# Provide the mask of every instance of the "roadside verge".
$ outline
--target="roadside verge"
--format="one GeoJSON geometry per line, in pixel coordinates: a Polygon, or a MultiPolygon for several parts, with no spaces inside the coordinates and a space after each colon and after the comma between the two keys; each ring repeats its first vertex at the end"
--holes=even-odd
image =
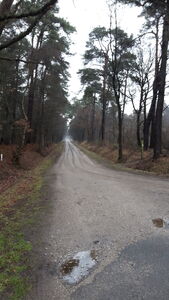
{"type": "Polygon", "coordinates": [[[169,176],[169,167],[168,169],[166,168],[168,164],[164,163],[162,157],[161,161],[153,162],[152,159],[148,158],[150,162],[151,166],[151,168],[147,167],[146,162],[147,164],[147,159],[143,161],[139,159],[139,167],[142,163],[141,169],[137,167],[138,159],[134,164],[134,160],[132,163],[118,163],[111,159],[111,155],[108,159],[105,154],[105,157],[104,155],[104,151],[99,152],[95,151],[95,147],[88,147],[88,144],[84,143],[78,144],[80,143],[76,143],[76,146],[88,156],[92,159],[100,163],[106,167],[119,171],[123,171],[140,175],[145,175],[156,176],[164,178],[168,178],[169,176]],[[129,168],[128,164],[129,165],[131,166],[129,168]]]}
{"type": "Polygon", "coordinates": [[[5,300],[10,299],[17,300],[22,299],[30,287],[29,273],[31,269],[30,255],[32,250],[32,245],[30,241],[26,240],[25,236],[25,232],[32,229],[30,228],[37,225],[36,223],[43,207],[41,197],[41,191],[43,184],[44,175],[46,171],[59,157],[63,149],[63,144],[61,143],[56,145],[49,155],[42,159],[36,167],[22,173],[22,177],[18,179],[16,183],[10,187],[0,195],[0,298],[5,300]]]}

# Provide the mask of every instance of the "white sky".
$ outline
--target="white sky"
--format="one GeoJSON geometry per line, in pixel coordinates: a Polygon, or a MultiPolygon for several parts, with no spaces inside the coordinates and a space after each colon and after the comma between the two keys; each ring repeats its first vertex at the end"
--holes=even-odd
{"type": "MultiPolygon", "coordinates": [[[[71,100],[74,96],[78,97],[81,86],[80,85],[80,81],[77,74],[78,70],[83,67],[82,57],[85,51],[85,47],[88,36],[94,27],[101,26],[109,26],[109,12],[108,7],[105,0],[59,0],[60,16],[69,21],[71,25],[75,26],[77,31],[76,33],[72,35],[72,42],[75,44],[71,46],[71,51],[75,55],[69,59],[70,65],[70,71],[71,77],[69,87],[69,100],[71,100]]],[[[124,6],[118,9],[118,25],[123,29],[130,34],[133,33],[135,36],[141,28],[142,22],[142,18],[138,17],[140,11],[137,7],[128,8],[124,6]]]]}

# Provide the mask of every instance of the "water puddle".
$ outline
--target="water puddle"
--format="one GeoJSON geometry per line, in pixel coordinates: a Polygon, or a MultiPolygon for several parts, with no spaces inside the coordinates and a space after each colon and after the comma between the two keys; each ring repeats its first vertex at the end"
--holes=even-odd
{"type": "Polygon", "coordinates": [[[154,226],[159,228],[163,227],[164,224],[163,219],[159,218],[155,219],[152,220],[152,221],[154,225],[154,226]]]}
{"type": "Polygon", "coordinates": [[[92,268],[96,265],[97,261],[97,255],[95,250],[91,250],[93,251],[84,251],[77,253],[74,257],[67,261],[61,266],[60,271],[63,277],[63,280],[68,283],[71,284],[75,284],[81,281],[82,279],[83,278],[87,276],[92,268]]]}
{"type": "Polygon", "coordinates": [[[155,219],[152,220],[152,221],[154,225],[155,226],[159,228],[160,228],[164,227],[169,229],[169,219],[163,218],[165,219],[159,218],[155,219]]]}

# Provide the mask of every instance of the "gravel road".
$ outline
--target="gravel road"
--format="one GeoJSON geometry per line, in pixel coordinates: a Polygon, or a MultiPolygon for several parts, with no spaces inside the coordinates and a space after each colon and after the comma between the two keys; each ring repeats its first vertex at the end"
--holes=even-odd
{"type": "Polygon", "coordinates": [[[44,196],[49,203],[41,222],[40,250],[37,246],[36,255],[40,258],[41,264],[36,269],[36,278],[32,290],[26,299],[41,300],[72,300],[96,300],[156,299],[169,299],[169,228],[156,228],[151,221],[155,218],[169,218],[169,186],[168,179],[136,174],[109,169],[91,160],[74,145],[68,138],[65,142],[65,150],[60,159],[47,174],[45,183],[44,196]],[[81,251],[91,251],[95,250],[96,256],[96,262],[88,275],[76,284],[69,284],[65,282],[60,270],[63,263],[81,251]]]}

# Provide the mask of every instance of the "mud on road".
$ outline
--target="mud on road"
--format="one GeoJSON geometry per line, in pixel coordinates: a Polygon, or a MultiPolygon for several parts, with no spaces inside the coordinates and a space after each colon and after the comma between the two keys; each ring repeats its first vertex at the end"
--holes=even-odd
{"type": "Polygon", "coordinates": [[[169,185],[167,179],[161,179],[149,176],[138,175],[109,169],[91,160],[74,145],[68,138],[65,142],[65,150],[59,160],[46,175],[43,196],[46,202],[46,208],[41,218],[39,229],[32,231],[32,237],[34,244],[34,262],[33,287],[26,299],[41,300],[64,300],[75,299],[79,300],[108,299],[169,299],[168,281],[169,275],[167,268],[169,261],[169,255],[167,250],[169,245],[169,231],[165,228],[156,228],[151,219],[169,217],[169,185]],[[66,263],[70,263],[70,273],[74,270],[75,274],[80,263],[82,267],[80,279],[72,284],[64,280],[63,269],[66,263]],[[87,272],[83,274],[82,269],[86,263],[85,258],[80,262],[81,257],[79,253],[88,253],[88,260],[92,264],[86,266],[87,272]],[[95,257],[89,258],[89,253],[95,253],[95,257]]]}

